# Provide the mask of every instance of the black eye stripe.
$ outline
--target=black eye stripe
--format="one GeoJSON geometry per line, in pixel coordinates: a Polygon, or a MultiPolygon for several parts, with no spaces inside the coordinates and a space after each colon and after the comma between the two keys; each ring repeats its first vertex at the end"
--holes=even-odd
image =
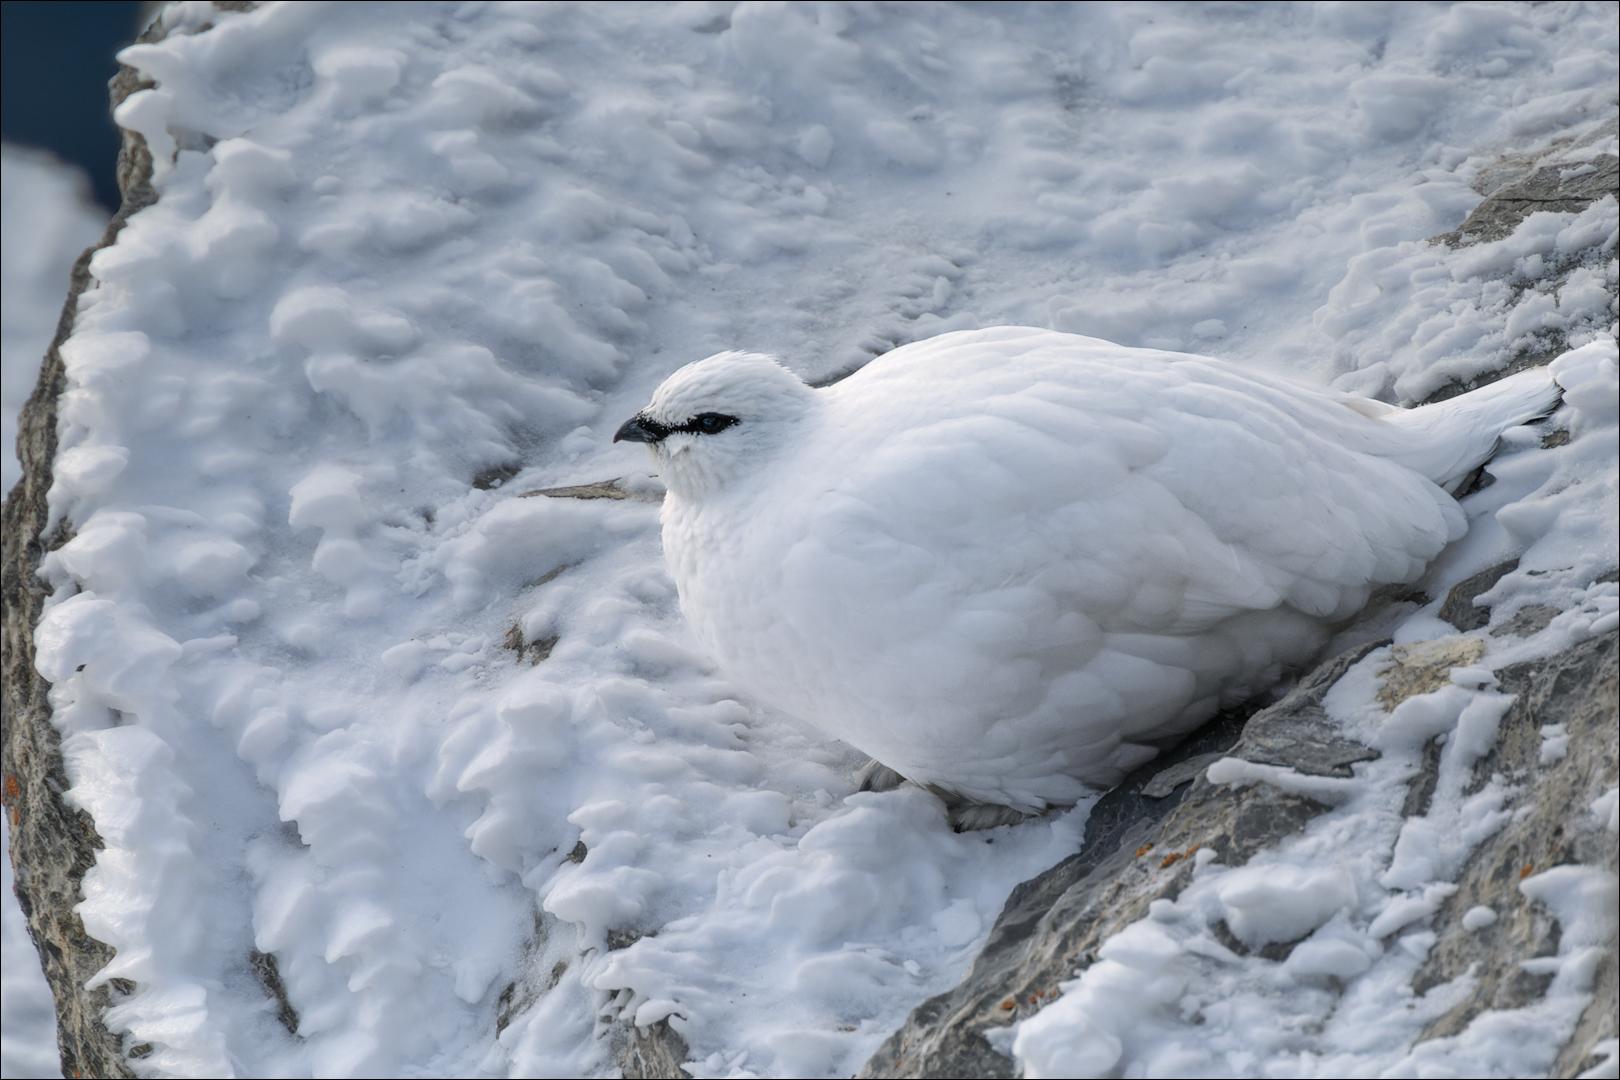
{"type": "Polygon", "coordinates": [[[677,429],[673,429],[643,414],[639,414],[631,421],[645,431],[654,435],[657,440],[661,440],[669,435],[672,431],[677,429]]]}
{"type": "Polygon", "coordinates": [[[716,413],[703,413],[693,417],[683,424],[669,429],[673,432],[683,432],[697,434],[715,434],[739,423],[738,418],[716,413]]]}

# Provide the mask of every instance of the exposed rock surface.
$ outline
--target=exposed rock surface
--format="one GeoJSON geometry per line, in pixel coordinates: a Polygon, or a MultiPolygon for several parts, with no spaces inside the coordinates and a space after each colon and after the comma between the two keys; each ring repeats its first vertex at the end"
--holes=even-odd
{"type": "Polygon", "coordinates": [[[644,1031],[630,1024],[621,1029],[621,1038],[615,1054],[626,1080],[687,1080],[691,1075],[681,1066],[688,1058],[688,1048],[684,1039],[670,1027],[667,1020],[661,1020],[644,1031]]]}
{"type": "MultiPolygon", "coordinates": [[[[51,686],[35,672],[33,631],[49,593],[35,573],[44,555],[72,539],[71,522],[50,523],[46,495],[52,484],[57,435],[57,400],[66,382],[59,348],[72,331],[79,296],[90,284],[89,262],[95,251],[112,243],[129,217],[157,200],[151,185],[152,160],[143,137],[125,129],[116,171],[124,202],[97,244],[83,253],[73,267],[69,292],[34,391],[19,417],[18,455],[24,475],[3,504],[4,675],[3,798],[9,821],[17,897],[56,1000],[58,1041],[64,1076],[132,1077],[124,1055],[138,1056],[140,1047],[124,1047],[100,1019],[120,988],[116,984],[85,992],[84,984],[113,958],[114,949],[88,936],[74,908],[80,899],[80,884],[102,845],[93,820],[62,798],[68,784],[47,696],[51,686]]],[[[110,86],[112,108],[148,85],[133,68],[122,66],[110,86]]],[[[141,41],[158,41],[168,32],[160,20],[141,34],[141,41]]]]}
{"type": "MultiPolygon", "coordinates": [[[[1536,158],[1512,154],[1480,172],[1474,187],[1488,196],[1456,230],[1430,238],[1431,243],[1458,249],[1507,237],[1531,214],[1539,212],[1578,213],[1605,196],[1620,196],[1620,159],[1611,154],[1596,154],[1590,162],[1540,164],[1578,148],[1573,143],[1558,145],[1536,158]]],[[[1504,366],[1487,374],[1441,387],[1429,400],[1446,400],[1521,370],[1545,364],[1567,349],[1569,343],[1556,330],[1544,334],[1538,347],[1520,349],[1504,366]]],[[[1614,256],[1596,248],[1555,255],[1554,272],[1535,284],[1536,291],[1551,295],[1561,288],[1576,268],[1584,264],[1602,265],[1614,256]]],[[[1617,123],[1615,119],[1587,133],[1580,143],[1586,145],[1615,134],[1617,123]]],[[[1528,286],[1522,282],[1513,283],[1521,299],[1528,286]]]]}
{"type": "MultiPolygon", "coordinates": [[[[1432,922],[1439,939],[1413,984],[1418,993],[1455,978],[1477,963],[1478,977],[1466,999],[1428,1026],[1426,1037],[1456,1033],[1484,1009],[1514,1009],[1540,996],[1552,978],[1520,969],[1520,960],[1556,954],[1560,929],[1541,904],[1530,900],[1519,889],[1520,880],[1556,865],[1577,864],[1617,870],[1615,839],[1584,808],[1617,783],[1615,718],[1620,699],[1617,687],[1615,633],[1586,642],[1550,660],[1510,666],[1497,673],[1502,691],[1518,698],[1501,722],[1496,747],[1475,765],[1470,792],[1481,789],[1494,773],[1519,786],[1514,820],[1475,850],[1456,882],[1459,890],[1444,901],[1432,922]],[[1558,760],[1542,763],[1542,726],[1560,724],[1568,741],[1568,751],[1558,760]],[[1462,915],[1478,905],[1495,910],[1498,920],[1475,931],[1462,926],[1462,915]]],[[[1614,991],[1615,955],[1611,949],[1599,993],[1587,1011],[1585,1027],[1601,1028],[1606,1014],[1608,1031],[1574,1039],[1561,1060],[1561,1075],[1598,1038],[1614,1035],[1615,1002],[1614,991]]]]}
{"type": "MultiPolygon", "coordinates": [[[[1325,776],[1346,775],[1348,763],[1377,756],[1374,751],[1342,738],[1321,709],[1322,698],[1343,673],[1382,642],[1358,647],[1320,666],[1282,701],[1248,720],[1218,719],[1168,757],[1145,766],[1097,804],[1083,850],[1014,892],[967,978],[955,990],[924,1003],[868,1062],[861,1077],[1013,1077],[1014,1062],[994,1051],[981,1032],[1030,1016],[1055,994],[1056,986],[1095,961],[1095,949],[1112,934],[1146,915],[1152,900],[1175,897],[1191,879],[1194,851],[1209,849],[1233,866],[1300,829],[1326,805],[1264,785],[1212,785],[1201,771],[1217,753],[1325,776]],[[1152,797],[1190,773],[1196,778],[1157,799],[1152,797]]],[[[1557,951],[1558,925],[1517,889],[1521,877],[1567,861],[1615,869],[1615,841],[1582,811],[1616,781],[1616,635],[1612,632],[1547,661],[1516,665],[1499,673],[1502,690],[1519,697],[1503,721],[1500,743],[1475,769],[1476,787],[1497,772],[1519,780],[1523,812],[1476,851],[1433,925],[1441,940],[1414,982],[1418,993],[1480,964],[1479,978],[1468,997],[1431,1025],[1425,1037],[1454,1033],[1485,1008],[1513,1008],[1540,996],[1551,977],[1527,974],[1519,961],[1557,951]],[[1572,750],[1552,767],[1539,766],[1541,724],[1564,724],[1572,750]],[[1462,914],[1483,903],[1501,913],[1497,922],[1479,933],[1462,928],[1462,914]]],[[[1477,656],[1468,639],[1454,638],[1403,651],[1386,675],[1387,705],[1433,689],[1453,666],[1477,656]]],[[[1592,1045],[1615,1032],[1615,962],[1612,950],[1600,975],[1598,992],[1558,1065],[1557,1076],[1578,1073],[1592,1045]]],[[[1406,814],[1423,814],[1438,757],[1413,781],[1406,814]]],[[[1290,947],[1267,945],[1260,955],[1282,960],[1290,947]]]]}
{"type": "Polygon", "coordinates": [[[1310,673],[1285,699],[1247,720],[1232,716],[1217,718],[1170,754],[1141,768],[1097,803],[1089,820],[1085,845],[1075,855],[1015,890],[967,978],[955,990],[924,1003],[866,1064],[862,1077],[1013,1077],[1013,1062],[992,1049],[982,1030],[1007,1025],[1032,1014],[1057,993],[1057,986],[1094,961],[1096,948],[1115,932],[1146,915],[1152,900],[1175,897],[1191,880],[1195,852],[1208,849],[1233,866],[1296,831],[1328,806],[1263,784],[1240,788],[1210,784],[1201,767],[1217,756],[1232,756],[1328,776],[1348,775],[1348,763],[1376,756],[1373,750],[1341,738],[1320,707],[1324,695],[1348,668],[1385,642],[1373,642],[1343,654],[1310,673]]]}
{"type": "MultiPolygon", "coordinates": [[[[1620,184],[1620,158],[1610,154],[1599,154],[1587,165],[1552,164],[1533,167],[1528,174],[1493,189],[1486,187],[1487,197],[1456,230],[1434,238],[1438,242],[1457,247],[1500,239],[1512,233],[1524,218],[1534,212],[1579,212],[1596,200],[1613,193],[1620,184]]],[[[1507,179],[1501,170],[1486,169],[1479,178],[1488,182],[1507,179]]],[[[1615,124],[1594,133],[1587,141],[1615,133],[1615,124]]]]}
{"type": "Polygon", "coordinates": [[[1490,612],[1488,607],[1477,605],[1474,598],[1492,588],[1501,578],[1515,569],[1519,563],[1516,559],[1499,564],[1472,576],[1452,587],[1439,611],[1439,617],[1464,632],[1476,629],[1489,624],[1490,612]]]}

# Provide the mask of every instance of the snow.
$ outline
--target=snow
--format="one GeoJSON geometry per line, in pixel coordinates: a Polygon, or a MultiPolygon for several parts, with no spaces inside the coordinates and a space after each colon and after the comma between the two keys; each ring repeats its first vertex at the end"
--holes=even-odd
{"type": "Polygon", "coordinates": [[[1601,1041],[1593,1048],[1592,1056],[1600,1056],[1604,1059],[1589,1069],[1578,1074],[1580,1080],[1602,1080],[1620,1075],[1620,1039],[1610,1038],[1601,1041]]]}
{"type": "Polygon", "coordinates": [[[1620,788],[1610,788],[1607,792],[1592,801],[1591,810],[1595,818],[1604,824],[1609,832],[1620,832],[1620,788]]]}
{"type": "MultiPolygon", "coordinates": [[[[658,546],[658,485],[612,431],[680,364],[731,347],[773,352],[812,382],[846,372],[896,345],[959,329],[1017,323],[1226,357],[1254,368],[1399,400],[1504,364],[1520,345],[1565,336],[1563,445],[1540,450],[1542,429],[1508,437],[1489,486],[1464,501],[1471,527],[1420,582],[1429,595],[1516,554],[1521,563],[1484,597],[1496,626],[1530,603],[1562,612],[1529,638],[1474,631],[1480,671],[1554,653],[1614,627],[1617,518],[1613,198],[1577,214],[1534,214],[1513,236],[1452,251],[1422,242],[1459,224],[1481,198],[1471,183],[1505,154],[1613,154],[1616,17],[1613,5],[1112,5],[610,4],[266,5],[244,14],[184,2],[165,9],[175,34],[121,55],[157,82],[117,112],[157,153],[159,199],[96,256],[69,347],[53,511],[78,529],[41,569],[56,590],[37,635],[72,787],[107,839],[78,910],[138,986],[108,1014],[150,1075],[610,1075],[612,1022],[668,1023],[688,1040],[693,1076],[847,1076],[922,1001],[961,979],[1012,887],[1076,850],[1088,808],[986,833],[954,834],[926,792],[854,793],[860,755],[757,705],[720,677],[680,617],[658,546]],[[253,953],[273,954],[300,1030],[292,1037],[256,972],[253,953]],[[531,492],[628,476],[617,498],[550,498],[531,492]]],[[[1507,699],[1477,674],[1384,712],[1377,650],[1339,682],[1327,704],[1349,735],[1379,748],[1304,832],[1240,868],[1201,857],[1190,889],[1102,946],[1099,960],[1002,1042],[1032,1076],[1099,1072],[1196,1075],[1522,1075],[1546,1070],[1586,1004],[1613,876],[1557,867],[1522,883],[1567,927],[1546,999],[1413,1046],[1461,989],[1409,990],[1434,935],[1424,924],[1470,849],[1506,819],[1503,785],[1466,794],[1460,779],[1490,744],[1507,699]],[[1260,939],[1273,912],[1307,937],[1282,964],[1222,946],[1214,924],[1260,939]],[[1447,735],[1429,812],[1402,825],[1398,810],[1427,738],[1447,735]]],[[[1434,603],[1396,628],[1403,644],[1454,634],[1434,603]]],[[[1304,783],[1237,766],[1229,782],[1304,783]]],[[[1594,789],[1594,821],[1614,820],[1614,796],[1594,789]]]]}

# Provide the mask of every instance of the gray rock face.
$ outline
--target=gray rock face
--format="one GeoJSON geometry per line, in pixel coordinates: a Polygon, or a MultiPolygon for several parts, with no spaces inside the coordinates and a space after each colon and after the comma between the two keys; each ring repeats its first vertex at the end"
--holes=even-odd
{"type": "Polygon", "coordinates": [[[682,1066],[688,1056],[688,1048],[684,1039],[670,1027],[667,1020],[661,1020],[644,1031],[630,1024],[619,1029],[615,1056],[626,1080],[687,1080],[691,1076],[682,1066]]]}
{"type": "MultiPolygon", "coordinates": [[[[1430,238],[1430,243],[1458,248],[1501,239],[1511,234],[1529,215],[1538,212],[1579,213],[1601,198],[1620,195],[1620,159],[1611,154],[1597,154],[1591,162],[1576,166],[1565,164],[1541,164],[1539,159],[1510,154],[1478,174],[1474,187],[1488,196],[1456,230],[1430,238]]],[[[1519,349],[1503,366],[1477,378],[1446,384],[1429,399],[1446,400],[1521,370],[1544,365],[1568,348],[1568,342],[1559,331],[1546,331],[1535,346],[1519,349]]],[[[1545,294],[1556,293],[1578,267],[1585,266],[1600,270],[1613,259],[1613,253],[1596,246],[1582,251],[1557,253],[1552,260],[1551,273],[1533,285],[1535,290],[1545,294]]],[[[1586,132],[1579,145],[1588,145],[1615,134],[1618,122],[1614,119],[1586,132]]],[[[1517,304],[1532,286],[1522,281],[1509,281],[1517,304]]],[[[1575,149],[1574,142],[1565,142],[1542,155],[1542,159],[1575,149]]]]}
{"type": "MultiPolygon", "coordinates": [[[[1484,1009],[1514,1009],[1541,997],[1552,977],[1524,971],[1521,960],[1557,954],[1560,929],[1540,903],[1532,902],[1518,889],[1521,879],[1559,865],[1574,864],[1618,870],[1616,840],[1584,809],[1618,781],[1615,715],[1620,706],[1617,684],[1617,635],[1612,633],[1583,643],[1550,660],[1516,665],[1497,672],[1502,691],[1518,698],[1501,722],[1496,748],[1476,764],[1469,792],[1478,791],[1495,774],[1519,786],[1514,820],[1475,850],[1457,880],[1458,891],[1445,901],[1432,922],[1439,939],[1413,983],[1419,994],[1478,965],[1478,977],[1466,999],[1427,1026],[1425,1038],[1456,1033],[1484,1009]],[[1541,727],[1554,724],[1562,726],[1570,747],[1562,758],[1543,764],[1541,727]],[[1462,916],[1477,905],[1492,908],[1498,920],[1475,931],[1462,926],[1462,916]]],[[[1574,1075],[1591,1044],[1616,1032],[1615,953],[1610,950],[1599,977],[1598,992],[1555,1070],[1555,1075],[1574,1075]]]]}
{"type": "MultiPolygon", "coordinates": [[[[982,1032],[1030,1016],[1056,994],[1056,986],[1090,965],[1101,942],[1146,914],[1153,899],[1174,899],[1191,878],[1191,853],[1207,847],[1232,866],[1300,829],[1327,806],[1265,785],[1215,787],[1201,774],[1155,799],[1217,753],[1328,776],[1348,774],[1347,763],[1376,756],[1376,752],[1340,737],[1320,707],[1324,695],[1348,668],[1381,643],[1368,643],[1320,666],[1281,702],[1255,715],[1237,734],[1235,718],[1218,720],[1164,761],[1150,763],[1096,805],[1082,851],[1014,891],[968,977],[954,990],[924,1003],[866,1064],[862,1077],[1013,1077],[1014,1063],[993,1050],[982,1032]]],[[[1616,782],[1616,640],[1613,632],[1546,661],[1517,665],[1497,673],[1502,690],[1519,697],[1502,722],[1500,744],[1475,767],[1475,790],[1497,773],[1519,781],[1522,809],[1511,824],[1477,849],[1433,923],[1440,940],[1413,983],[1419,993],[1477,966],[1478,979],[1468,997],[1430,1025],[1424,1038],[1455,1033],[1486,1008],[1516,1008],[1542,995],[1551,977],[1527,974],[1519,962],[1558,950],[1558,924],[1517,889],[1522,877],[1566,862],[1615,869],[1615,842],[1583,809],[1616,782]],[[1540,726],[1562,723],[1571,749],[1561,761],[1542,767],[1540,726]],[[1477,905],[1493,906],[1500,919],[1480,932],[1464,929],[1461,916],[1477,905]]],[[[1427,688],[1455,664],[1478,654],[1462,638],[1404,651],[1387,675],[1388,707],[1427,688]]],[[[1612,949],[1599,974],[1599,990],[1559,1062],[1554,1075],[1575,1075],[1596,1042],[1615,1035],[1615,959],[1612,949]]],[[[1440,756],[1432,754],[1411,787],[1404,813],[1423,814],[1434,788],[1440,756]]],[[[1283,960],[1290,946],[1267,945],[1259,955],[1283,960]]]]}
{"type": "Polygon", "coordinates": [[[1475,604],[1475,597],[1495,586],[1502,577],[1516,569],[1519,560],[1515,559],[1497,565],[1470,577],[1452,587],[1438,613],[1440,618],[1450,623],[1460,631],[1465,632],[1487,625],[1490,618],[1490,608],[1475,604]]]}
{"type": "Polygon", "coordinates": [[[1280,702],[1243,722],[1241,716],[1219,717],[1170,754],[1141,768],[1096,804],[1089,821],[1082,851],[1014,890],[967,978],[955,990],[923,1003],[872,1057],[859,1075],[866,1077],[1013,1077],[1013,1062],[995,1051],[981,1032],[1026,1018],[1057,995],[1057,986],[1094,961],[1096,948],[1117,931],[1145,916],[1153,899],[1174,899],[1191,880],[1194,852],[1211,848],[1223,862],[1236,865],[1298,830],[1328,806],[1263,784],[1240,788],[1212,785],[1195,764],[1223,755],[1282,765],[1318,775],[1349,775],[1348,763],[1377,756],[1375,751],[1342,738],[1320,707],[1323,697],[1345,670],[1385,642],[1372,642],[1345,653],[1316,669],[1280,702]]]}
{"type": "MultiPolygon", "coordinates": [[[[142,137],[126,130],[116,170],[124,202],[97,245],[85,251],[74,264],[69,292],[34,391],[19,417],[18,454],[24,473],[3,507],[3,665],[4,669],[3,798],[9,821],[17,896],[56,1002],[58,1039],[64,1076],[129,1077],[126,1055],[139,1057],[140,1047],[127,1047],[102,1024],[101,1016],[122,988],[122,979],[88,993],[83,985],[113,958],[114,949],[88,936],[73,909],[80,900],[80,884],[102,846],[93,821],[62,798],[68,784],[47,696],[51,686],[35,672],[33,631],[49,593],[35,573],[44,555],[72,539],[72,525],[64,521],[48,531],[47,493],[52,483],[57,437],[56,403],[66,381],[59,348],[72,331],[79,295],[90,285],[89,262],[95,251],[112,243],[130,215],[157,201],[150,183],[153,162],[142,137]]],[[[130,67],[122,67],[110,86],[112,107],[148,85],[130,67]]],[[[160,40],[167,32],[159,21],[141,35],[142,42],[160,40]]]]}
{"type": "MultiPolygon", "coordinates": [[[[1609,154],[1599,154],[1591,164],[1591,171],[1568,175],[1579,171],[1568,166],[1550,165],[1537,168],[1526,177],[1497,189],[1455,230],[1434,239],[1453,247],[1497,240],[1509,235],[1525,217],[1534,212],[1579,212],[1592,202],[1614,192],[1620,184],[1620,160],[1609,154]]],[[[1612,126],[1606,133],[1613,134],[1612,126]]]]}

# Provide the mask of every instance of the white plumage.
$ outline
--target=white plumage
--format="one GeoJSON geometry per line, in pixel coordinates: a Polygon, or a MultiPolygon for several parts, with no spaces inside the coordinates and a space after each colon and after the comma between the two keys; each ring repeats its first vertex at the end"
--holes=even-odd
{"type": "Polygon", "coordinates": [[[1503,430],[1551,411],[1559,390],[1545,371],[1527,372],[1451,401],[1410,411],[1245,370],[1215,359],[1141,349],[1037,329],[1004,327],[948,334],[894,350],[833,387],[815,391],[769,357],[728,352],[677,370],[617,437],[649,443],[669,491],[663,510],[664,547],[686,617],[722,667],[758,698],[860,748],[909,779],[963,799],[1029,811],[1073,803],[1090,789],[1107,787],[1227,704],[1258,692],[1321,649],[1331,624],[1356,612],[1376,585],[1414,580],[1466,522],[1446,490],[1491,455],[1503,430]]]}

